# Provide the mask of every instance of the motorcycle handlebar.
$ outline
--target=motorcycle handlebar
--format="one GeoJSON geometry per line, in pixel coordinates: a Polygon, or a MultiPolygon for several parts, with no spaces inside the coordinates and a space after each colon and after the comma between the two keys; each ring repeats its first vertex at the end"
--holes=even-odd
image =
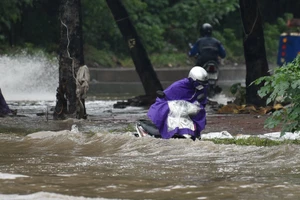
{"type": "Polygon", "coordinates": [[[157,97],[162,98],[164,98],[166,96],[164,92],[160,90],[158,90],[157,92],[156,90],[157,97]]]}

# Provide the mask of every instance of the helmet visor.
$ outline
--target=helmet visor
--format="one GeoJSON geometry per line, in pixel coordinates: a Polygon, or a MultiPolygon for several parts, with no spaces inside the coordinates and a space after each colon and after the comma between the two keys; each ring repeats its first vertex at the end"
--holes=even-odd
{"type": "MultiPolygon", "coordinates": [[[[196,88],[200,87],[199,86],[204,86],[204,87],[207,86],[208,85],[208,81],[203,81],[197,80],[193,82],[193,86],[196,88]]],[[[203,87],[201,87],[202,89],[203,87]]]]}
{"type": "Polygon", "coordinates": [[[204,86],[208,85],[208,80],[200,81],[202,80],[196,80],[196,81],[199,85],[203,85],[204,86]]]}

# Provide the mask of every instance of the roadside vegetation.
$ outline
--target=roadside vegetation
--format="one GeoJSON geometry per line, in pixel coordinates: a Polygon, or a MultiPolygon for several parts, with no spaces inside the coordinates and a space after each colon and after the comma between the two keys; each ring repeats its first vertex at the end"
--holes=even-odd
{"type": "Polygon", "coordinates": [[[259,84],[263,83],[263,86],[260,88],[259,93],[260,96],[267,99],[267,104],[271,105],[278,102],[284,105],[283,108],[272,113],[272,114],[266,121],[266,128],[273,128],[278,126],[282,126],[282,135],[286,132],[294,132],[300,129],[300,56],[298,55],[296,59],[292,62],[284,65],[280,67],[275,68],[271,76],[262,77],[256,80],[253,84],[259,84]]]}

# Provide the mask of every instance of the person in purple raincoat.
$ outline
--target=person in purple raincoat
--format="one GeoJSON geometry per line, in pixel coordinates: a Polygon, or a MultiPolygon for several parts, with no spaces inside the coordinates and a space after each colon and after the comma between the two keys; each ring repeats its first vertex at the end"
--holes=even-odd
{"type": "Polygon", "coordinates": [[[206,113],[205,108],[207,101],[207,73],[205,69],[199,66],[194,66],[190,71],[188,77],[177,81],[172,84],[166,89],[164,91],[164,98],[157,97],[156,102],[152,104],[148,111],[148,117],[155,125],[157,127],[162,138],[167,139],[171,138],[174,136],[184,136],[184,137],[188,135],[193,138],[200,138],[201,132],[205,127],[206,123],[206,113]],[[199,101],[198,97],[204,94],[204,98],[199,101]]]}
{"type": "Polygon", "coordinates": [[[3,116],[13,113],[13,112],[9,107],[6,102],[2,94],[1,89],[0,90],[0,116],[3,116]]]}

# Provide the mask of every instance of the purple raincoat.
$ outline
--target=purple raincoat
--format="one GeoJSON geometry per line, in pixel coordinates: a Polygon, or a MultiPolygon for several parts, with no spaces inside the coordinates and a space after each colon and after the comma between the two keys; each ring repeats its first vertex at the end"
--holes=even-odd
{"type": "Polygon", "coordinates": [[[166,89],[164,91],[166,98],[157,98],[155,103],[151,105],[151,106],[148,112],[148,116],[158,129],[163,139],[168,139],[177,134],[181,135],[186,134],[197,137],[200,136],[200,132],[205,128],[206,122],[206,115],[205,106],[207,102],[207,97],[202,102],[198,103],[197,98],[200,94],[205,93],[206,95],[206,88],[201,90],[197,90],[189,80],[188,77],[175,82],[166,89]],[[187,115],[196,112],[195,113],[192,118],[187,115]],[[196,107],[197,111],[195,112],[196,107]]]}
{"type": "Polygon", "coordinates": [[[5,114],[11,113],[11,111],[6,102],[2,94],[1,89],[0,90],[0,115],[7,115],[5,114]]]}

